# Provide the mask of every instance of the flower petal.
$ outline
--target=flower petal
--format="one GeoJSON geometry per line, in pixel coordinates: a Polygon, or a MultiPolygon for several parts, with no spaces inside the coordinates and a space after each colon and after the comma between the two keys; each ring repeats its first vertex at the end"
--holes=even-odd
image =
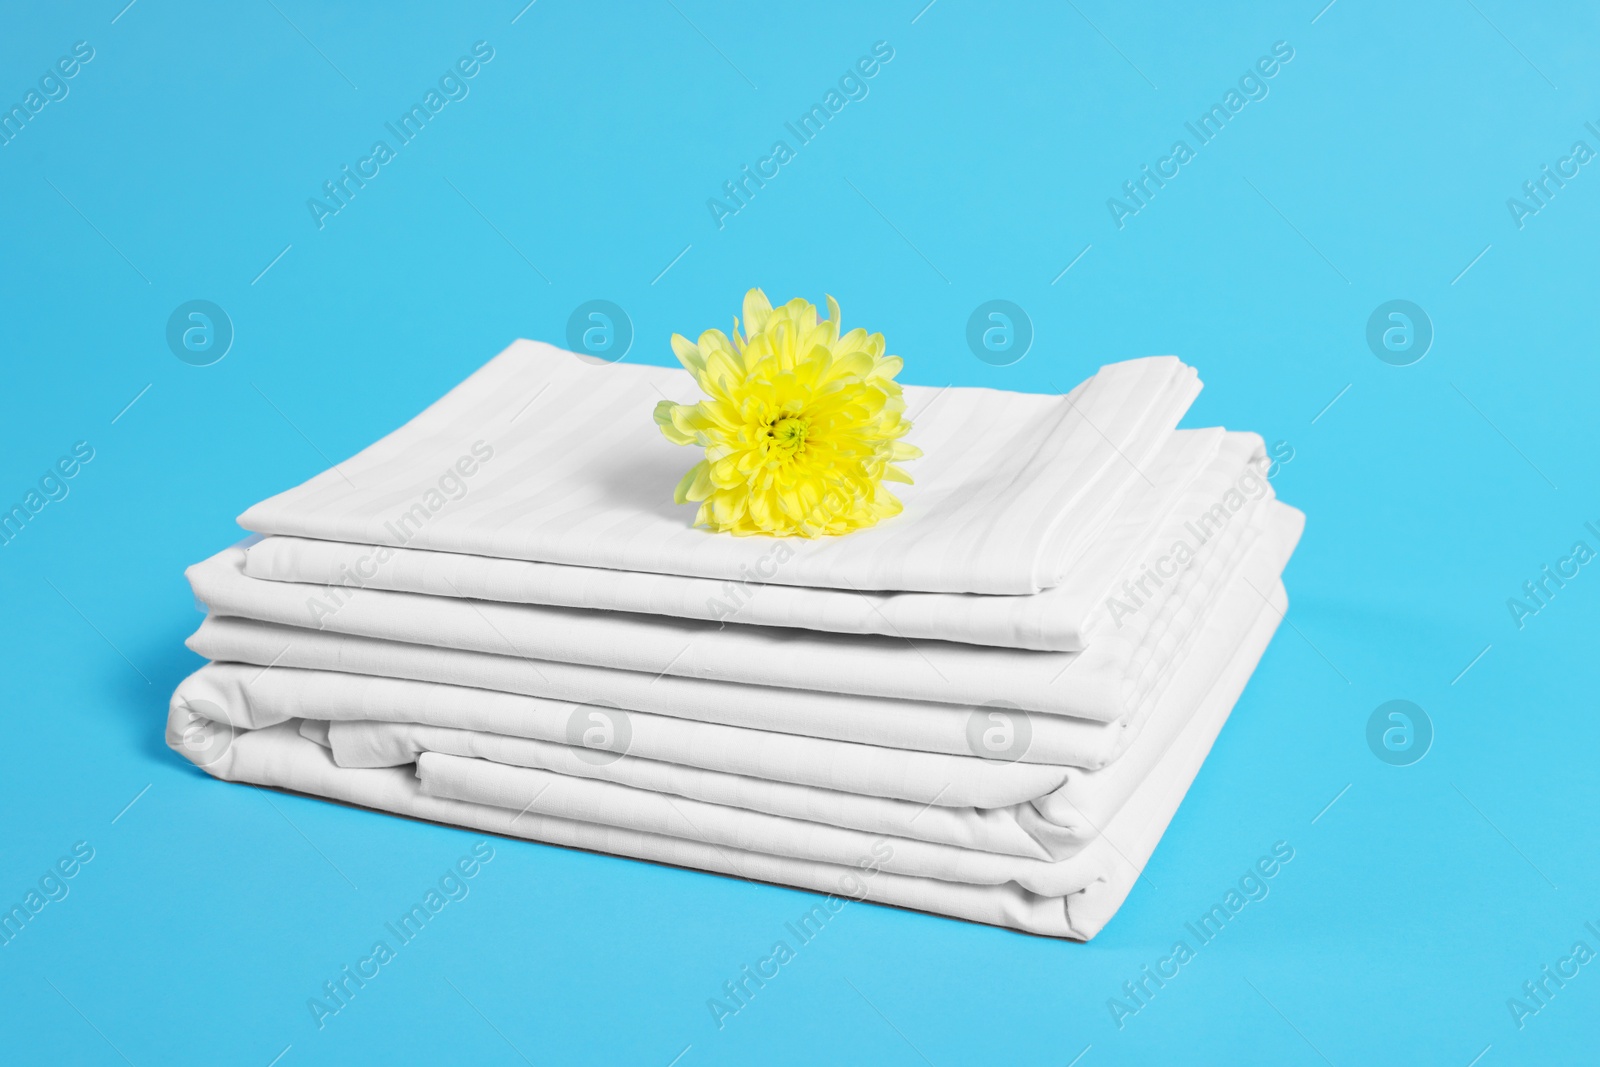
{"type": "Polygon", "coordinates": [[[904,362],[886,352],[883,336],[858,328],[842,335],[839,303],[827,296],[828,319],[819,319],[816,306],[797,298],[774,309],[760,289],[749,290],[731,338],[717,329],[703,332],[696,343],[674,334],[673,352],[709,397],[698,404],[657,403],[653,417],[668,441],[702,447],[705,457],[683,476],[673,495],[679,503],[700,502],[695,524],[739,536],[834,536],[870,526],[901,511],[903,505],[884,485],[912,480],[896,463],[918,458],[922,451],[902,440],[911,431],[903,390],[895,379],[904,362]]]}

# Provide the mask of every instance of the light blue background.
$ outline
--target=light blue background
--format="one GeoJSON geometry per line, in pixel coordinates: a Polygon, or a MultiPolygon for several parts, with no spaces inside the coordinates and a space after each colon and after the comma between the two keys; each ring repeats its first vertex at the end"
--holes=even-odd
{"type": "Polygon", "coordinates": [[[79,439],[96,457],[0,556],[8,655],[0,899],[9,907],[77,840],[96,856],[0,956],[0,1059],[64,1064],[603,1063],[1076,1063],[1539,1064],[1592,1061],[1600,1034],[1600,963],[1592,963],[1519,1031],[1505,1003],[1600,921],[1595,641],[1600,577],[1584,571],[1519,632],[1505,603],[1597,521],[1595,307],[1600,163],[1590,164],[1519,230],[1505,203],[1600,121],[1600,12],[1578,2],[1527,8],[1503,1],[1169,4],[803,3],[780,8],[706,2],[321,5],[298,0],[101,0],[6,11],[0,36],[0,103],[11,104],[80,39],[96,56],[0,155],[0,355],[6,368],[0,500],[8,508],[79,439]],[[1310,519],[1287,579],[1294,607],[1136,891],[1093,944],[1063,943],[871,905],[851,905],[720,1032],[705,1005],[816,899],[805,893],[505,840],[470,890],[319,1033],[305,1003],[478,839],[472,834],[214,782],[163,746],[166,697],[200,661],[181,644],[198,622],[181,570],[237,538],[234,515],[387,433],[518,336],[561,342],[570,310],[597,297],[625,306],[637,332],[630,360],[669,363],[668,334],[726,325],[751,284],[778,298],[838,296],[847,322],[884,331],[910,382],[1063,390],[1105,361],[1177,353],[1208,383],[1187,424],[1253,429],[1296,450],[1276,484],[1310,519]],[[319,232],[305,203],[480,39],[496,52],[469,88],[319,232]],[[1107,1003],[1280,839],[1296,856],[1227,930],[1119,1031],[1107,1003]],[[881,39],[895,58],[721,231],[704,203],[881,39]],[[1295,59],[1121,231],[1105,203],[1281,39],[1295,59]],[[1006,369],[979,362],[963,341],[968,313],[993,297],[1023,305],[1037,330],[1030,355],[1006,369]],[[1418,702],[1437,730],[1428,756],[1403,769],[1378,761],[1364,741],[1367,716],[1392,697],[1418,702]],[[167,316],[190,298],[217,301],[238,331],[225,360],[196,369],[166,349],[167,316]],[[1437,333],[1426,359],[1397,369],[1366,348],[1368,314],[1393,297],[1425,307],[1437,333]]]}

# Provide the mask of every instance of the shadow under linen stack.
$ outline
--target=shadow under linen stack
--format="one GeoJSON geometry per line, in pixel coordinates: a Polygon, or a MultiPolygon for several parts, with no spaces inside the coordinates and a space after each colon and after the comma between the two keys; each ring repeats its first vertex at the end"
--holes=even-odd
{"type": "Polygon", "coordinates": [[[188,570],[208,617],[187,644],[211,662],[181,683],[171,701],[167,742],[213,775],[478,830],[862,899],[1058,937],[1090,939],[1120,906],[1162,835],[1287,608],[1280,576],[1301,532],[1303,515],[1273,498],[1260,437],[1217,429],[1175,429],[1201,387],[1193,369],[1168,356],[1109,365],[1065,396],[906,386],[916,484],[897,488],[906,510],[870,530],[814,540],[738,537],[692,528],[693,505],[674,505],[671,491],[694,458],[662,438],[650,415],[660,399],[693,401],[698,387],[684,370],[589,361],[547,345],[520,340],[410,422],[340,465],[249,509],[239,521],[253,536],[188,570]]]}

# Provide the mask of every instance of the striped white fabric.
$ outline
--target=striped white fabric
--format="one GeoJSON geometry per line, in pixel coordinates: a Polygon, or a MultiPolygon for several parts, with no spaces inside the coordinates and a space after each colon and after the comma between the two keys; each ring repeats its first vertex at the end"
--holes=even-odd
{"type": "MultiPolygon", "coordinates": [[[[654,774],[697,780],[687,770],[930,805],[1000,809],[1030,801],[1059,843],[1082,833],[1085,813],[1090,827],[1104,821],[1143,778],[1187,723],[1230,661],[1239,656],[1264,606],[1255,590],[1274,581],[1293,531],[1292,511],[1279,507],[1280,527],[1271,529],[1220,599],[1214,623],[1202,629],[1130,731],[1134,736],[1127,753],[1106,769],[1088,771],[1013,763],[1024,752],[1005,752],[1005,763],[985,758],[971,727],[991,725],[987,709],[971,709],[965,735],[968,755],[910,752],[814,736],[804,719],[790,723],[791,733],[672,717],[671,708],[648,705],[628,712],[611,705],[575,705],[477,688],[298,668],[295,648],[279,649],[259,672],[223,663],[206,668],[183,684],[174,702],[224,710],[224,720],[236,727],[256,730],[298,717],[331,723],[337,728],[323,739],[333,743],[341,765],[363,767],[414,762],[422,751],[441,751],[570,773],[579,761],[597,768],[585,776],[608,778],[609,759],[590,764],[591,753],[571,748],[574,729],[588,726],[590,710],[604,713],[604,724],[620,734],[628,759],[613,762],[624,773],[637,758],[654,774]],[[544,747],[520,745],[523,739],[555,743],[544,747]]],[[[1036,716],[1016,715],[1006,722],[1027,737],[1036,716]]],[[[229,659],[266,658],[247,647],[223,650],[229,659]]],[[[694,795],[689,785],[662,791],[694,795]]],[[[747,697],[762,690],[737,686],[747,697]]]]}
{"type": "MultiPolygon", "coordinates": [[[[255,730],[229,730],[226,743],[207,747],[206,770],[220,778],[278,787],[406,815],[502,834],[805,888],[828,894],[830,910],[843,898],[874,901],[1048,935],[1086,940],[1094,936],[1125,899],[1190,784],[1284,608],[1282,586],[1273,586],[1241,655],[1234,656],[1187,728],[1089,845],[1067,859],[1049,861],[1009,856],[787,817],[606,782],[435,752],[422,753],[416,768],[342,768],[331,751],[302,735],[294,719],[255,730]]],[[[183,753],[195,735],[191,706],[175,699],[168,729],[168,744],[183,753]]]]}
{"type": "Polygon", "coordinates": [[[1102,770],[1011,763],[987,758],[902,750],[581,705],[573,706],[483,690],[274,666],[266,675],[229,664],[210,665],[182,684],[174,703],[223,709],[234,728],[259,729],[300,717],[325,724],[318,736],[342,767],[363,768],[412,764],[429,751],[611,782],[789,817],[1012,855],[1064,859],[1093,839],[1181,735],[1233,659],[1258,653],[1248,640],[1264,605],[1239,597],[1254,613],[1229,612],[1222,624],[1208,631],[1181,663],[1122,757],[1102,770]],[[623,734],[627,753],[615,761],[572,746],[573,733],[594,721],[623,734]]]}
{"type": "Polygon", "coordinates": [[[672,617],[488,602],[368,589],[352,590],[332,607],[320,587],[255,580],[243,574],[244,549],[235,546],[188,571],[194,594],[212,613],[411,644],[520,656],[537,660],[699,680],[942,703],[997,706],[1104,721],[1123,719],[1140,693],[1165,673],[1194,626],[1167,638],[1184,608],[1209,608],[1215,601],[1209,592],[1251,545],[1264,496],[1218,531],[1198,562],[1151,591],[1157,598],[1141,602],[1135,589],[1122,630],[1084,652],[1048,653],[945,642],[912,642],[899,637],[845,635],[757,626],[732,626],[672,617]]]}
{"type": "Polygon", "coordinates": [[[927,454],[909,466],[917,484],[896,488],[906,511],[874,528],[842,537],[811,540],[719,535],[691,527],[695,507],[672,503],[673,488],[699,455],[664,440],[650,415],[659,400],[693,401],[698,390],[686,371],[637,365],[598,365],[539,342],[518,341],[409,423],[337,466],[244,512],[239,522],[260,533],[592,567],[738,580],[760,573],[768,583],[852,590],[896,590],[1021,594],[1057,585],[1108,522],[1122,498],[1142,477],[1138,468],[1158,452],[1201,387],[1193,369],[1168,356],[1111,364],[1064,397],[973,388],[905,388],[915,428],[908,440],[927,454]]]}
{"type": "Polygon", "coordinates": [[[460,598],[666,616],[747,625],[804,629],[837,634],[878,634],[909,640],[935,640],[1049,651],[1081,651],[1098,628],[1119,629],[1105,608],[1110,593],[1129,577],[1136,580],[1152,549],[1169,546],[1206,518],[1228,488],[1241,483],[1252,499],[1270,493],[1264,477],[1246,477],[1264,453],[1257,435],[1210,430],[1178,430],[1142,474],[1104,532],[1057,586],[1033,596],[989,596],[951,593],[850,591],[767,584],[758,572],[747,582],[596,568],[281,536],[267,537],[248,547],[243,570],[250,578],[324,586],[327,605],[342,603],[349,589],[367,588],[460,598]]]}
{"type": "MultiPolygon", "coordinates": [[[[653,715],[922,752],[971,755],[974,750],[969,731],[978,707],[907,699],[889,699],[662,675],[352,636],[222,616],[209,616],[187,643],[196,653],[222,663],[218,671],[196,675],[226,686],[210,700],[223,706],[248,705],[247,694],[270,693],[285,682],[281,667],[365,675],[384,680],[362,691],[361,705],[408,708],[402,720],[497,731],[491,720],[437,719],[419,713],[430,701],[442,698],[458,717],[476,715],[489,698],[426,697],[400,684],[402,680],[538,698],[518,714],[547,716],[564,724],[574,704],[619,708],[653,715]],[[249,671],[229,664],[260,664],[249,671]]],[[[1217,594],[1192,607],[1189,628],[1199,654],[1217,658],[1228,656],[1243,621],[1254,617],[1263,591],[1276,581],[1302,527],[1301,513],[1275,502],[1269,508],[1267,532],[1217,594]]],[[[1158,686],[1146,686],[1123,718],[1106,724],[1049,714],[1028,716],[1032,737],[1019,762],[1093,768],[1107,765],[1125,750],[1150,716],[1160,697],[1158,686]]],[[[305,697],[294,696],[288,707],[303,707],[305,697]]]]}
{"type": "Polygon", "coordinates": [[[1304,518],[1274,498],[1256,435],[1174,428],[1200,387],[1193,370],[1167,356],[1109,365],[1064,397],[906,387],[921,458],[901,515],[869,531],[815,541],[717,535],[691,527],[694,508],[671,503],[672,487],[699,455],[665,442],[650,416],[658,400],[693,401],[697,388],[682,370],[595,364],[544,345],[520,340],[411,422],[340,465],[247,511],[240,521],[256,535],[188,571],[208,616],[188,645],[212,661],[180,684],[169,707],[168,744],[213,775],[476,829],[829,892],[827,909],[848,896],[1057,936],[1092,938],[1131,889],[1284,615],[1282,576],[1304,518]]]}

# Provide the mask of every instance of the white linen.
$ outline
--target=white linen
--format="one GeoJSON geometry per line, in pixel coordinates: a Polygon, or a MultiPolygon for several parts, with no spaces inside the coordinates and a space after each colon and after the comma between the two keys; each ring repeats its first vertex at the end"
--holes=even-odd
{"type": "MultiPolygon", "coordinates": [[[[928,752],[972,754],[970,726],[986,709],[921,701],[872,698],[625,671],[377,640],[211,616],[189,640],[191,649],[214,660],[346,672],[521,694],[556,702],[549,714],[565,714],[573,703],[592,704],[713,723],[928,752]]],[[[1222,596],[1210,598],[1210,610],[1183,621],[1199,656],[1216,656],[1258,613],[1263,589],[1272,588],[1298,538],[1304,519],[1297,510],[1271,501],[1267,533],[1243,561],[1222,596]]],[[[1029,715],[1032,737],[1021,762],[1101,767],[1128,746],[1155,706],[1160,692],[1149,686],[1121,724],[1101,725],[1053,715],[1029,715]]],[[[276,684],[269,669],[252,685],[276,684]]],[[[1175,664],[1186,654],[1187,644],[1171,658],[1175,664]]],[[[485,723],[489,732],[506,732],[485,723]]]]}
{"type": "Polygon", "coordinates": [[[410,768],[355,770],[337,767],[327,750],[300,735],[290,722],[239,737],[226,768],[210,768],[216,777],[300,792],[386,812],[508,836],[796,887],[830,895],[825,905],[836,911],[835,900],[846,896],[1055,936],[1087,940],[1106,922],[1131,887],[1135,874],[1119,871],[1116,882],[1094,886],[1068,900],[1041,897],[1012,886],[973,886],[878,872],[869,877],[857,867],[803,861],[762,853],[749,853],[688,840],[516,811],[508,808],[451,800],[426,794],[410,768]]]}
{"type": "Polygon", "coordinates": [[[1167,356],[1110,365],[1063,397],[907,386],[918,459],[902,516],[842,539],[734,538],[691,528],[693,507],[671,504],[672,486],[699,457],[662,439],[650,414],[660,398],[692,402],[699,389],[682,370],[596,364],[543,344],[519,341],[409,423],[343,463],[248,510],[239,521],[256,536],[190,569],[191,586],[210,613],[188,645],[214,661],[179,684],[169,709],[167,743],[218,778],[288,789],[455,825],[895,904],[1055,936],[1091,938],[1131,889],[1250,677],[1287,606],[1280,579],[1304,517],[1274,500],[1256,435],[1174,429],[1200,387],[1193,370],[1167,356]],[[1022,740],[995,753],[986,747],[995,734],[1022,740]]]}
{"type": "MultiPolygon", "coordinates": [[[[368,721],[330,723],[328,745],[338,766],[358,768],[413,765],[428,754],[461,756],[474,765],[484,762],[549,771],[558,775],[599,780],[745,810],[1001,854],[1039,859],[1059,858],[1071,852],[1076,840],[1063,849],[1052,849],[1057,833],[1048,841],[1034,838],[1020,825],[1017,808],[1026,802],[1003,807],[951,806],[943,794],[931,803],[794,784],[788,781],[708,770],[638,757],[632,752],[613,763],[597,764],[585,760],[572,745],[502,735],[410,724],[368,721]]],[[[1051,769],[1057,779],[1067,777],[1064,770],[1051,769]]]]}
{"type": "MultiPolygon", "coordinates": [[[[427,744],[477,744],[479,738],[523,739],[568,745],[573,722],[589,727],[588,712],[617,710],[477,689],[330,671],[309,671],[279,664],[268,670],[245,664],[211,663],[183,681],[174,696],[204,716],[240,729],[260,729],[296,718],[325,720],[341,727],[342,765],[369,767],[410,763],[427,744]],[[367,735],[349,728],[359,724],[415,724],[367,735]],[[451,741],[459,733],[469,740],[451,741]]],[[[1067,769],[1035,764],[1009,764],[965,754],[929,753],[627,711],[625,732],[628,757],[861,794],[957,806],[1003,807],[1045,795],[1067,780],[1067,769]]]]}
{"type": "Polygon", "coordinates": [[[210,664],[179,685],[172,707],[238,729],[259,729],[297,718],[321,729],[301,732],[331,749],[339,766],[365,768],[413,763],[425,752],[444,753],[598,779],[771,814],[1033,858],[1063,859],[1094,838],[1204,708],[1230,707],[1277,624],[1282,605],[1262,605],[1246,633],[1230,634],[1231,650],[1190,658],[1166,699],[1125,755],[1104,770],[1087,771],[897,750],[638,714],[628,716],[626,753],[617,757],[576,749],[573,722],[586,725],[584,705],[551,709],[530,698],[421,683],[274,667],[253,682],[238,665],[210,664]]]}
{"type": "MultiPolygon", "coordinates": [[[[1207,753],[1256,660],[1252,656],[1230,662],[1230,675],[1092,844],[1068,860],[1042,862],[833,827],[595,781],[427,752],[416,767],[421,783],[404,769],[341,769],[328,751],[295,732],[296,720],[240,732],[205,767],[216,777],[290,789],[449,824],[850,896],[1053,936],[1087,939],[1096,934],[1129,892],[1207,753]]],[[[183,753],[191,715],[175,698],[168,729],[168,744],[183,753]]],[[[1272,612],[1284,601],[1281,586],[1273,585],[1272,612]]],[[[1262,613],[1270,634],[1275,614],[1262,613]]]]}
{"type": "Polygon", "coordinates": [[[1242,483],[1254,496],[1266,491],[1265,479],[1246,473],[1260,468],[1265,454],[1257,435],[1208,429],[1177,431],[1136,482],[1110,525],[1058,586],[1035,595],[1009,596],[951,593],[849,591],[768,584],[764,574],[783,564],[775,559],[743,581],[596,568],[283,536],[269,536],[248,547],[243,571],[249,578],[323,586],[322,599],[331,605],[342,602],[348,588],[367,588],[493,601],[646,614],[847,634],[873,634],[1051,651],[1078,651],[1103,627],[1116,628],[1105,607],[1107,598],[1156,546],[1165,547],[1187,534],[1186,524],[1201,522],[1228,487],[1242,483]]]}
{"type": "MultiPolygon", "coordinates": [[[[975,708],[778,689],[752,691],[750,687],[662,676],[654,681],[642,674],[530,661],[506,656],[406,645],[223,617],[207,618],[185,644],[194,652],[231,671],[254,692],[280,675],[280,666],[326,672],[354,672],[377,679],[407,679],[489,691],[497,690],[556,702],[558,712],[576,704],[596,704],[681,718],[916,751],[971,754],[966,731],[975,708]]],[[[1099,723],[1059,716],[1035,716],[1030,746],[1019,762],[1066,766],[1101,767],[1118,756],[1135,734],[1134,723],[1099,723]]]]}
{"type": "Polygon", "coordinates": [[[1124,626],[1084,652],[1051,653],[869,635],[845,635],[757,626],[723,626],[696,619],[480,601],[374,589],[350,589],[337,607],[330,607],[317,586],[257,580],[244,575],[245,548],[232,547],[187,571],[194,593],[213,613],[413,644],[515,655],[537,660],[698,679],[931,702],[999,706],[1106,721],[1120,720],[1169,674],[1170,663],[1198,627],[1176,624],[1208,612],[1216,587],[1253,543],[1265,519],[1264,497],[1225,524],[1201,552],[1201,562],[1165,582],[1152,601],[1130,615],[1124,626]]]}
{"type": "MultiPolygon", "coordinates": [[[[674,795],[602,780],[425,751],[417,761],[417,774],[427,792],[440,796],[704,842],[718,846],[844,865],[871,853],[874,840],[884,835],[834,824],[797,819],[674,795]]],[[[1106,824],[1106,834],[1095,834],[1063,860],[1045,860],[1001,854],[908,837],[893,838],[893,856],[884,862],[885,871],[949,881],[996,885],[1014,882],[1035,894],[1067,896],[1109,876],[1119,864],[1118,841],[1112,830],[1125,809],[1148,815],[1152,800],[1142,787],[1152,786],[1163,795],[1166,783],[1192,780],[1250,673],[1246,667],[1233,691],[1203,705],[1106,824]]]]}
{"type": "Polygon", "coordinates": [[[1018,594],[1055,586],[1090,546],[1199,391],[1194,370],[1172,357],[1152,357],[1107,366],[1064,398],[961,387],[906,387],[907,406],[916,426],[908,440],[927,453],[911,466],[915,485],[894,487],[906,506],[902,515],[846,537],[807,540],[722,536],[691,528],[694,506],[673,504],[672,490],[697,456],[663,439],[650,414],[660,398],[691,402],[699,390],[686,371],[638,365],[598,365],[541,343],[519,340],[410,422],[347,461],[247,510],[238,521],[254,532],[586,566],[740,580],[768,563],[780,544],[793,553],[767,582],[812,587],[1018,594]]]}
{"type": "MultiPolygon", "coordinates": [[[[1274,630],[1283,604],[1262,604],[1261,612],[1232,655],[1188,664],[1181,696],[1167,701],[1123,757],[1099,772],[1003,764],[981,759],[917,754],[776,735],[738,738],[743,744],[722,745],[686,729],[675,747],[635,733],[626,755],[605,763],[567,743],[406,722],[338,719],[318,735],[342,767],[368,767],[410,764],[429,751],[613,782],[723,805],[855,829],[1037,859],[1068,858],[1094,839],[1175,744],[1181,744],[1194,718],[1227,713],[1274,630]],[[834,762],[814,763],[819,749],[834,762]],[[887,789],[883,781],[898,771],[887,789]]],[[[187,702],[187,684],[175,700],[187,702]]],[[[317,714],[315,706],[294,709],[317,714]]]]}

